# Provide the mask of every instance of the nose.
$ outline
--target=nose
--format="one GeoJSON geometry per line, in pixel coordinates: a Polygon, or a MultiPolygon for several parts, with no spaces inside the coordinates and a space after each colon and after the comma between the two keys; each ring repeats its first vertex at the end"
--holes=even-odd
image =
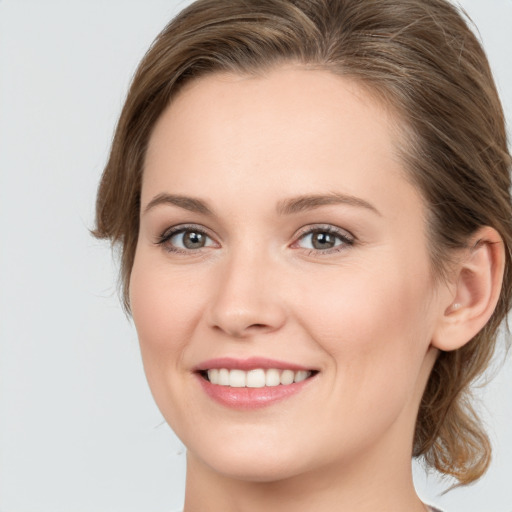
{"type": "Polygon", "coordinates": [[[276,331],[282,327],[286,320],[286,308],[280,292],[281,283],[275,263],[273,264],[264,255],[246,252],[235,255],[223,262],[216,278],[216,284],[207,315],[207,320],[212,328],[235,338],[245,338],[258,334],[270,333],[276,331]]]}

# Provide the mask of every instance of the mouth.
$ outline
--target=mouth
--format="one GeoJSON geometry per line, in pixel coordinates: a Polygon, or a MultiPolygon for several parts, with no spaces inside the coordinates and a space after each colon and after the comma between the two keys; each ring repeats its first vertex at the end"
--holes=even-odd
{"type": "Polygon", "coordinates": [[[217,368],[210,368],[212,369],[198,371],[202,378],[214,385],[223,386],[234,388],[258,388],[284,386],[288,386],[295,383],[299,383],[310,378],[318,372],[314,370],[300,370],[269,368],[257,368],[246,371],[239,369],[217,368]]]}
{"type": "Polygon", "coordinates": [[[243,360],[228,358],[218,358],[203,363],[195,369],[195,373],[202,388],[209,397],[221,405],[240,410],[257,409],[268,406],[297,394],[310,385],[319,371],[315,369],[309,369],[300,365],[262,358],[252,358],[243,360]]]}

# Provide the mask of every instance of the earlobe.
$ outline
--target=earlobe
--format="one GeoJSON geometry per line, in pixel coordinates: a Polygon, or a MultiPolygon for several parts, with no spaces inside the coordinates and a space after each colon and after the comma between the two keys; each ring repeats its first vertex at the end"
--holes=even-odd
{"type": "Polygon", "coordinates": [[[457,264],[454,280],[455,285],[448,304],[442,305],[438,322],[432,341],[432,345],[441,350],[446,351],[456,350],[470,341],[486,324],[494,311],[500,295],[505,263],[504,245],[501,237],[495,229],[487,226],[479,229],[471,239],[468,246],[457,264]]]}

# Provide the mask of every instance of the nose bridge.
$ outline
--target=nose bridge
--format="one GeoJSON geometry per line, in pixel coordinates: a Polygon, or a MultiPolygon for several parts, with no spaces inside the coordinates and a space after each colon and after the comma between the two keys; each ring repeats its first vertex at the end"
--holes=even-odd
{"type": "Polygon", "coordinates": [[[210,306],[209,322],[213,327],[235,337],[244,337],[257,332],[271,332],[281,327],[285,319],[285,308],[279,296],[279,279],[276,264],[267,250],[259,244],[246,246],[240,245],[229,252],[219,266],[216,278],[216,285],[210,306]]]}

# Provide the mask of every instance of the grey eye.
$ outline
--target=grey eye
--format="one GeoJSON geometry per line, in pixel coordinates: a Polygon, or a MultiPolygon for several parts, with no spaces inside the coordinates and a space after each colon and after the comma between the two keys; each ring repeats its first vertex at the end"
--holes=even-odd
{"type": "Polygon", "coordinates": [[[304,248],[319,250],[325,250],[333,248],[342,244],[344,242],[339,235],[325,231],[319,230],[311,232],[304,236],[299,243],[300,246],[304,248]]]}
{"type": "Polygon", "coordinates": [[[211,239],[205,234],[199,231],[190,229],[181,231],[173,235],[169,240],[172,245],[178,248],[191,250],[198,249],[211,245],[212,245],[211,239]]]}

